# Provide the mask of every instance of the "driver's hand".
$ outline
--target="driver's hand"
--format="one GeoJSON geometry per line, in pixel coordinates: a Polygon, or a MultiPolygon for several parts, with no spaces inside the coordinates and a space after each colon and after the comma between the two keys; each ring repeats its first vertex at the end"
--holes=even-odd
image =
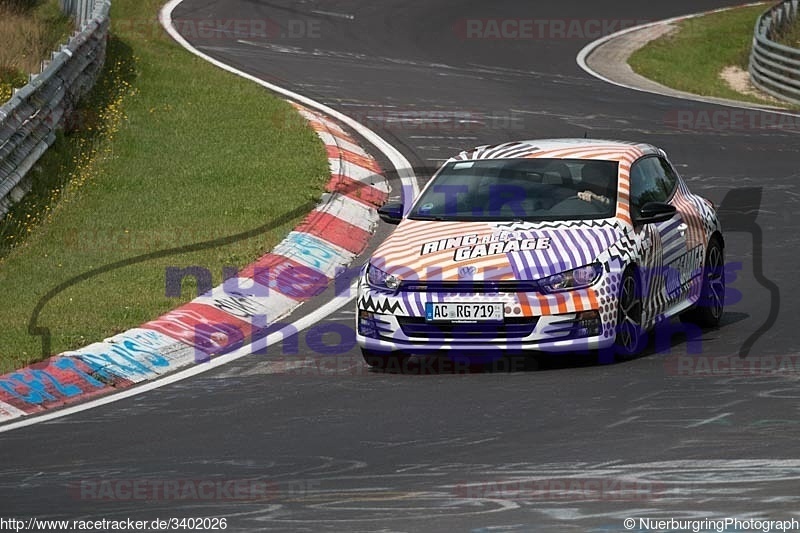
{"type": "Polygon", "coordinates": [[[580,199],[587,202],[591,202],[593,200],[604,205],[608,205],[610,201],[608,198],[602,195],[598,195],[592,192],[587,190],[588,191],[579,192],[577,195],[580,199]]]}

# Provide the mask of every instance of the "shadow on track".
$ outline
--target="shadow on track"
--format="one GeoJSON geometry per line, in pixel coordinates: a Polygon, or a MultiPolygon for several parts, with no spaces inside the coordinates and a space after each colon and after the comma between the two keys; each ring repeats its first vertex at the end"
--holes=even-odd
{"type": "Polygon", "coordinates": [[[679,327],[673,328],[666,345],[664,339],[651,335],[648,344],[636,357],[625,360],[615,359],[607,362],[595,351],[555,353],[534,352],[504,353],[473,355],[450,354],[446,355],[433,354],[411,354],[405,359],[387,364],[385,368],[370,368],[370,374],[429,375],[490,374],[517,373],[560,370],[571,368],[602,366],[607,364],[624,365],[636,360],[652,356],[669,356],[684,349],[690,356],[702,354],[703,344],[709,334],[716,336],[724,335],[725,329],[749,318],[748,314],[735,312],[725,312],[720,327],[700,330],[700,335],[687,334],[688,330],[679,327]]]}

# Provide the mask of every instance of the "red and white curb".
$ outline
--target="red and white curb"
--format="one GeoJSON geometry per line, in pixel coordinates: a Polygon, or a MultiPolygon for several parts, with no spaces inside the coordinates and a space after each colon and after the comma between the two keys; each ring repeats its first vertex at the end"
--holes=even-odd
{"type": "Polygon", "coordinates": [[[240,348],[310,298],[321,292],[365,249],[378,221],[376,209],[387,200],[389,189],[378,165],[339,124],[306,107],[293,103],[299,113],[305,117],[325,144],[331,169],[331,177],[321,202],[275,249],[210,291],[146,324],[78,350],[66,352],[0,377],[0,423],[82,401],[155,379],[162,375],[240,348]]]}

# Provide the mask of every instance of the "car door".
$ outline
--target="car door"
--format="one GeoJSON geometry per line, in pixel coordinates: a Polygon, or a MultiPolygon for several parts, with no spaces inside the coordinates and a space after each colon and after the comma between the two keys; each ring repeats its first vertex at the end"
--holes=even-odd
{"type": "MultiPolygon", "coordinates": [[[[680,287],[676,299],[681,300],[687,297],[692,288],[689,284],[702,282],[701,270],[705,254],[705,248],[707,239],[701,214],[696,205],[687,198],[688,190],[684,187],[679,186],[680,177],[666,158],[658,158],[663,171],[661,178],[665,190],[670,190],[669,203],[675,206],[681,218],[682,222],[679,229],[683,236],[685,253],[678,261],[673,262],[674,270],[680,274],[680,287]]],[[[694,288],[699,290],[699,286],[694,288]]]]}
{"type": "Polygon", "coordinates": [[[642,240],[643,255],[640,267],[642,285],[643,323],[648,325],[665,312],[680,299],[683,289],[684,274],[682,264],[687,251],[686,233],[688,227],[679,208],[671,219],[660,223],[638,225],[635,220],[642,206],[649,202],[663,202],[675,205],[676,181],[674,173],[670,176],[665,169],[666,162],[657,156],[646,156],[636,161],[631,168],[631,210],[637,233],[642,240]]]}

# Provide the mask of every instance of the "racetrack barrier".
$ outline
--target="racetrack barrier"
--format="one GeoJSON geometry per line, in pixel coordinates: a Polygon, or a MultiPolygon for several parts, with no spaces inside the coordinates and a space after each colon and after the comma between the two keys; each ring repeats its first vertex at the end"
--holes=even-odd
{"type": "Polygon", "coordinates": [[[749,64],[749,72],[752,83],[761,90],[784,101],[800,104],[800,49],[775,42],[779,35],[796,22],[800,0],[785,0],[772,7],[760,16],[755,24],[752,49],[749,64]]]}
{"type": "Polygon", "coordinates": [[[11,98],[0,107],[0,216],[5,215],[14,203],[18,202],[31,188],[28,172],[55,141],[57,128],[63,128],[73,114],[79,101],[90,91],[99,75],[105,60],[109,21],[110,0],[97,1],[91,19],[82,26],[59,51],[54,52],[50,61],[44,62],[41,73],[32,75],[29,83],[20,89],[16,90],[11,98]]]}

